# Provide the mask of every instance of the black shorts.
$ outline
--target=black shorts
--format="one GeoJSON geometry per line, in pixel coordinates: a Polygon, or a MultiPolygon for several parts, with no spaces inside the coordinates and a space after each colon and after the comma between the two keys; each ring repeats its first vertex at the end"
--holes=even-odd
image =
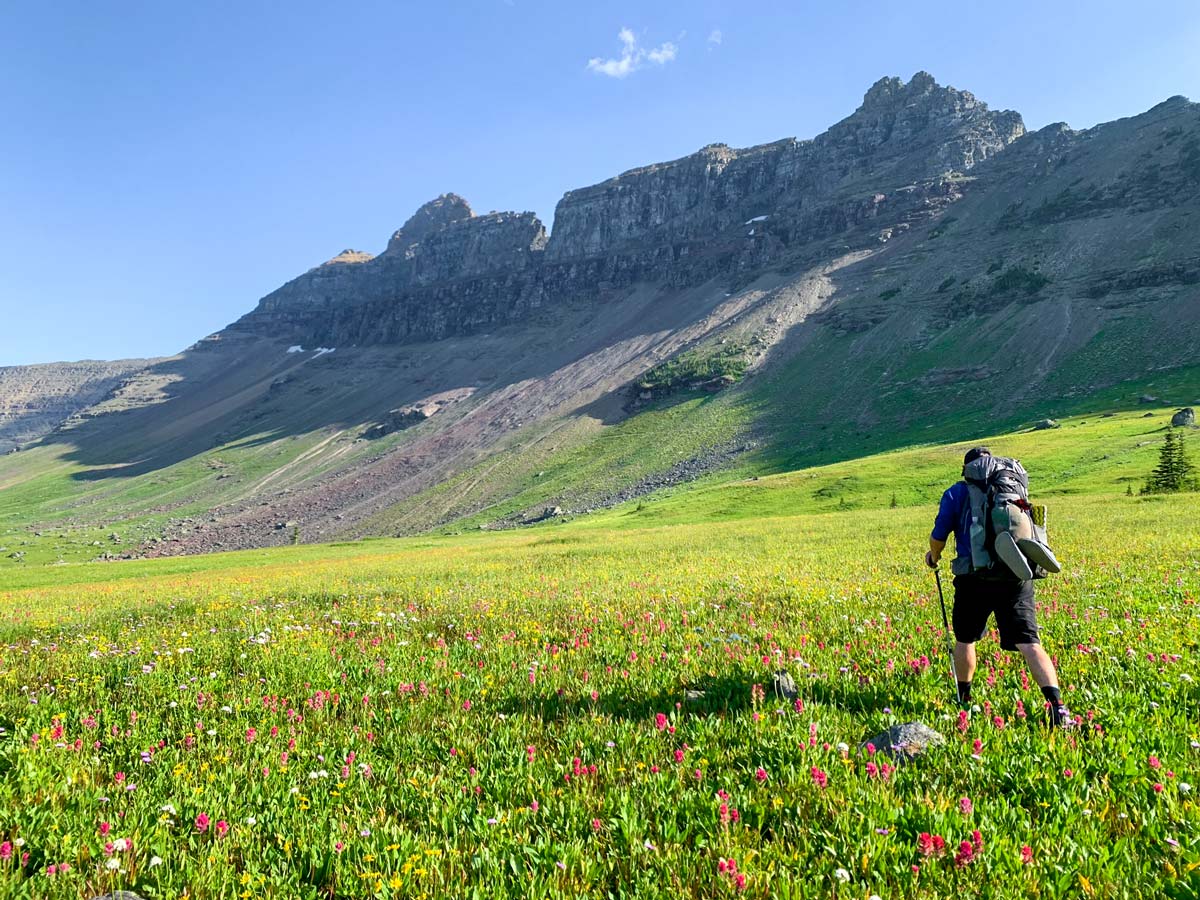
{"type": "Polygon", "coordinates": [[[954,578],[953,632],[956,640],[962,643],[975,643],[987,634],[989,616],[994,612],[1003,650],[1015,651],[1018,644],[1035,644],[1040,642],[1036,619],[1033,581],[983,579],[972,575],[961,575],[954,578]]]}

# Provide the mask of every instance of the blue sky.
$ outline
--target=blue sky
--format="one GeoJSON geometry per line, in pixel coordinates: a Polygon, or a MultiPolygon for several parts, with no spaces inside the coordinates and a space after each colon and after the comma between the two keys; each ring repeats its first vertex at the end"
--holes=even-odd
{"type": "Polygon", "coordinates": [[[740,147],[788,136],[811,137],[854,110],[877,78],[928,70],[941,82],[972,91],[995,108],[1016,108],[1032,129],[1060,120],[1079,128],[1139,112],[1175,93],[1200,98],[1200,5],[1193,0],[1126,2],[724,2],[449,0],[442,2],[65,2],[0,6],[0,129],[0,365],[83,358],[111,358],[171,354],[239,317],[276,286],[348,247],[377,252],[418,205],[444,191],[462,193],[477,210],[535,210],[549,226],[560,194],[646,163],[675,158],[718,140],[740,147]]]}

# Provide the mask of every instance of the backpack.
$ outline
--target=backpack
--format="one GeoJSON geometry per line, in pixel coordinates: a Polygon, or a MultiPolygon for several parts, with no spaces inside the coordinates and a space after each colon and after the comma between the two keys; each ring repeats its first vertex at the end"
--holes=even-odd
{"type": "Polygon", "coordinates": [[[1035,508],[1029,501],[1027,472],[1018,460],[1004,457],[983,455],[963,466],[963,479],[968,488],[969,502],[967,511],[970,554],[956,561],[960,570],[954,574],[972,574],[986,578],[1027,580],[1046,577],[1048,573],[1061,571],[1061,567],[1047,543],[1044,506],[1035,508]]]}

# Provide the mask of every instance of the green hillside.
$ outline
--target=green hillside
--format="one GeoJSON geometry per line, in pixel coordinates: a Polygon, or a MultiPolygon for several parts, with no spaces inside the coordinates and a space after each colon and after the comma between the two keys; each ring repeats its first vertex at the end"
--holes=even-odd
{"type": "MultiPolygon", "coordinates": [[[[563,516],[506,534],[503,540],[520,540],[519,535],[574,534],[816,514],[837,516],[851,511],[917,507],[927,517],[946,486],[956,478],[964,450],[985,442],[994,452],[1019,457],[1030,473],[1032,494],[1049,501],[1053,518],[1056,498],[1071,496],[1121,497],[1131,490],[1136,495],[1153,467],[1174,408],[1140,408],[1058,419],[1058,428],[993,434],[954,444],[925,444],[786,473],[756,475],[754,465],[767,466],[762,456],[749,455],[739,467],[583,516],[563,516]]],[[[646,465],[646,470],[690,440],[712,440],[712,434],[670,427],[681,422],[719,422],[730,413],[720,400],[690,400],[671,408],[645,413],[618,425],[552,464],[508,456],[518,474],[533,465],[547,465],[539,481],[579,482],[585,476],[600,482],[616,466],[646,465]]],[[[100,552],[89,541],[99,540],[103,549],[117,549],[100,530],[46,531],[39,538],[21,518],[21,507],[3,494],[0,535],[6,545],[26,550],[24,560],[0,557],[0,583],[52,583],[70,573],[96,570],[98,565],[78,566],[100,552]]],[[[263,551],[246,551],[190,560],[124,561],[102,567],[118,579],[133,571],[191,572],[238,565],[240,560],[310,559],[358,554],[366,547],[377,553],[389,547],[439,545],[448,540],[475,542],[500,537],[480,531],[479,525],[493,521],[497,510],[489,509],[478,516],[441,528],[442,536],[395,541],[376,539],[263,551]]],[[[1192,454],[1200,460],[1200,431],[1187,431],[1192,454]]],[[[425,495],[430,505],[457,481],[425,495]]],[[[137,526],[148,534],[156,522],[144,519],[137,526]]],[[[124,532],[136,538],[137,528],[124,532]]]]}

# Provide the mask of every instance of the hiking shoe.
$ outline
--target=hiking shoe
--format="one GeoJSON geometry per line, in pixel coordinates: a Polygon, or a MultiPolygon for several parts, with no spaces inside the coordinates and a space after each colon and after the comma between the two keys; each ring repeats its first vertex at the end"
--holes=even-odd
{"type": "Polygon", "coordinates": [[[1061,704],[1058,705],[1050,704],[1050,720],[1052,728],[1067,730],[1072,729],[1074,725],[1073,717],[1066,706],[1061,704]]]}
{"type": "Polygon", "coordinates": [[[994,546],[996,554],[1020,580],[1027,581],[1033,579],[1033,571],[1027,559],[1018,547],[1016,542],[1010,532],[1002,532],[996,535],[994,546]]]}
{"type": "Polygon", "coordinates": [[[1051,573],[1061,572],[1061,566],[1051,549],[1043,543],[1035,539],[1018,539],[1016,543],[1018,547],[1030,561],[1051,573]]]}

